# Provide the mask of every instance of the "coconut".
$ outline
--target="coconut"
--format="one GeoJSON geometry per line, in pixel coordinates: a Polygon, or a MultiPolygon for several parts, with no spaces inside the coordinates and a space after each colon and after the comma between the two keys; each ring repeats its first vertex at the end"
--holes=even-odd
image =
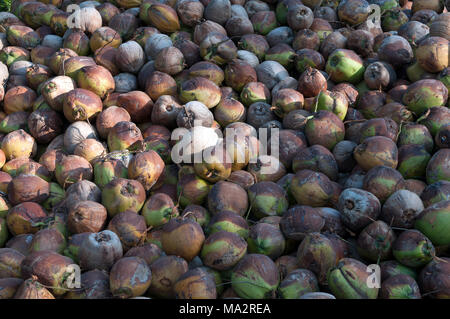
{"type": "Polygon", "coordinates": [[[108,25],[108,24],[112,18],[113,17],[118,14],[120,14],[120,10],[114,5],[110,3],[100,3],[102,4],[96,6],[96,9],[100,14],[104,25],[108,25]]]}
{"type": "Polygon", "coordinates": [[[140,89],[145,90],[145,84],[147,80],[147,79],[155,70],[154,63],[153,59],[152,61],[148,61],[141,69],[138,74],[137,81],[138,79],[138,84],[140,89]]]}
{"type": "Polygon", "coordinates": [[[264,35],[266,35],[271,31],[277,27],[277,24],[276,15],[274,11],[259,11],[252,15],[251,20],[254,29],[256,33],[264,35]]]}
{"type": "Polygon", "coordinates": [[[13,88],[17,86],[26,86],[27,84],[27,80],[25,75],[10,75],[7,83],[6,84],[6,91],[8,91],[13,88]]]}
{"type": "Polygon", "coordinates": [[[423,268],[419,275],[418,282],[422,292],[430,294],[433,298],[446,298],[449,294],[448,284],[446,280],[446,275],[448,272],[448,266],[449,258],[443,257],[442,258],[436,259],[431,262],[423,268]]]}
{"type": "Polygon", "coordinates": [[[438,1],[434,0],[428,1],[418,0],[420,1],[414,1],[411,9],[412,9],[413,14],[414,13],[418,11],[428,9],[428,10],[432,10],[438,13],[442,12],[444,8],[444,4],[442,1],[438,1]]]}
{"type": "Polygon", "coordinates": [[[182,1],[181,3],[177,4],[176,9],[178,15],[183,23],[188,26],[193,27],[199,22],[203,16],[204,10],[205,9],[203,5],[200,1],[182,1]]]}
{"type": "Polygon", "coordinates": [[[97,139],[97,134],[93,126],[85,122],[81,121],[77,121],[70,125],[66,130],[64,136],[64,147],[69,153],[73,153],[74,150],[78,143],[85,139],[90,138],[97,139]]]}
{"type": "Polygon", "coordinates": [[[327,275],[327,279],[332,293],[339,299],[376,299],[378,294],[378,288],[366,285],[369,275],[366,271],[367,266],[358,260],[351,258],[343,258],[338,263],[336,267],[331,268],[327,275]],[[353,288],[347,285],[348,280],[353,280],[358,287],[363,287],[363,290],[353,288]]]}
{"type": "Polygon", "coordinates": [[[354,149],[354,156],[357,162],[363,169],[368,170],[379,165],[384,165],[389,167],[396,168],[398,163],[398,150],[394,142],[390,139],[386,137],[382,136],[374,136],[367,138],[359,145],[354,149]],[[375,159],[372,155],[377,154],[375,159]]]}
{"type": "Polygon", "coordinates": [[[142,48],[144,48],[148,38],[154,34],[159,33],[160,33],[156,28],[152,27],[138,27],[134,33],[133,40],[137,42],[142,48]]]}
{"type": "Polygon", "coordinates": [[[30,57],[31,55],[31,60],[33,63],[40,64],[47,64],[48,58],[50,56],[58,50],[52,48],[41,45],[39,45],[31,50],[30,57]]]}
{"type": "MultiPolygon", "coordinates": [[[[60,75],[66,75],[70,77],[75,80],[80,69],[85,66],[90,66],[95,65],[95,61],[91,57],[75,56],[67,58],[66,54],[56,58],[56,62],[60,63],[59,72],[60,75]]],[[[64,52],[60,54],[65,54],[64,52]]]]}
{"type": "Polygon", "coordinates": [[[34,157],[37,150],[37,146],[36,142],[33,137],[24,131],[25,130],[20,129],[20,130],[9,133],[3,138],[1,146],[2,151],[4,152],[7,159],[9,160],[20,157],[34,157]]]}
{"type": "Polygon", "coordinates": [[[77,144],[77,145],[74,150],[74,155],[80,156],[84,158],[88,161],[92,163],[96,158],[105,156],[107,152],[104,145],[95,139],[86,139],[77,144]]]}
{"type": "Polygon", "coordinates": [[[17,205],[10,209],[7,216],[6,220],[7,224],[9,230],[14,236],[22,234],[32,234],[36,233],[40,229],[34,224],[45,219],[47,215],[43,208],[38,204],[34,202],[25,202],[17,205]]]}
{"type": "Polygon", "coordinates": [[[201,253],[202,259],[207,266],[219,270],[226,270],[231,268],[238,263],[241,258],[244,257],[247,246],[247,244],[244,239],[237,234],[223,231],[219,231],[209,236],[205,241],[201,253]]]}
{"type": "Polygon", "coordinates": [[[231,280],[233,289],[240,297],[247,298],[254,298],[258,299],[263,298],[271,298],[275,293],[279,283],[278,270],[274,262],[267,256],[259,254],[248,254],[239,262],[233,270],[231,276],[231,280]]]}
{"type": "Polygon", "coordinates": [[[142,140],[143,138],[141,132],[134,122],[122,121],[115,124],[110,130],[108,134],[107,143],[108,141],[108,147],[110,151],[123,150],[127,148],[137,141],[142,140]]]}
{"type": "Polygon", "coordinates": [[[48,144],[47,149],[48,150],[63,150],[64,148],[64,134],[61,134],[56,137],[48,144]]]}
{"type": "Polygon", "coordinates": [[[260,82],[248,82],[243,88],[241,92],[240,97],[242,102],[245,106],[249,106],[255,103],[260,102],[266,103],[270,101],[271,97],[270,96],[270,92],[264,84],[260,82]]]}
{"type": "Polygon", "coordinates": [[[216,107],[214,113],[214,117],[220,125],[224,127],[231,123],[240,121],[245,120],[246,112],[245,107],[237,100],[230,98],[231,99],[225,98],[227,99],[222,99],[216,107]]]}
{"type": "Polygon", "coordinates": [[[91,34],[93,33],[102,26],[102,17],[99,12],[93,7],[82,7],[79,12],[80,19],[78,28],[79,28],[83,31],[88,33],[91,34]]]}
{"type": "Polygon", "coordinates": [[[298,91],[302,93],[306,98],[310,97],[314,97],[318,95],[322,90],[327,90],[327,83],[325,78],[319,70],[308,67],[300,76],[298,83],[298,91]]]}
{"type": "Polygon", "coordinates": [[[298,5],[289,9],[286,17],[289,27],[293,29],[294,31],[298,31],[302,29],[308,29],[312,24],[314,19],[314,15],[313,11],[309,8],[303,5],[298,5]]]}
{"type": "Polygon", "coordinates": [[[230,40],[227,36],[217,32],[214,32],[207,35],[202,41],[199,46],[200,50],[200,54],[204,60],[211,61],[220,65],[224,64],[233,59],[236,58],[237,49],[233,41],[230,40]]]}
{"type": "Polygon", "coordinates": [[[293,66],[293,61],[295,56],[295,52],[288,44],[284,43],[279,43],[271,48],[266,52],[266,56],[265,59],[267,60],[271,60],[279,62],[282,65],[286,68],[291,69],[293,66]]]}
{"type": "Polygon", "coordinates": [[[51,70],[47,67],[43,65],[39,64],[35,64],[35,65],[27,69],[26,77],[29,84],[31,88],[36,89],[34,90],[39,89],[39,86],[44,82],[45,82],[50,79],[51,75],[52,75],[51,70]]]}
{"type": "Polygon", "coordinates": [[[424,24],[431,24],[431,22],[439,15],[435,11],[427,9],[423,9],[416,12],[411,16],[411,21],[418,21],[424,24]]]}
{"type": "MultiPolygon", "coordinates": [[[[69,58],[77,56],[76,52],[70,49],[66,48],[61,48],[53,54],[48,58],[48,65],[53,72],[53,73],[57,74],[59,71],[64,62],[68,60],[69,58]]],[[[86,56],[85,59],[89,59],[86,56]]],[[[64,66],[64,71],[66,70],[64,66]]]]}
{"type": "Polygon", "coordinates": [[[112,294],[116,297],[124,299],[143,295],[150,285],[152,276],[151,275],[151,271],[144,259],[137,257],[124,257],[115,263],[112,268],[110,274],[110,287],[112,294]],[[140,276],[138,280],[135,279],[136,276],[140,276]]]}
{"type": "Polygon", "coordinates": [[[95,116],[102,111],[103,104],[100,98],[94,93],[88,90],[79,88],[81,89],[75,89],[67,93],[64,99],[63,106],[63,111],[66,119],[72,122],[87,120],[95,116]]]}
{"type": "Polygon", "coordinates": [[[381,25],[383,29],[385,32],[396,31],[403,25],[409,21],[409,17],[404,11],[399,8],[393,8],[391,9],[386,11],[385,17],[384,15],[381,20],[381,25]]]}
{"type": "Polygon", "coordinates": [[[275,61],[265,61],[260,64],[255,68],[257,75],[259,81],[261,82],[270,90],[280,81],[289,76],[289,75],[285,68],[279,63],[275,61]]]}
{"type": "Polygon", "coordinates": [[[6,32],[6,36],[9,43],[14,46],[19,46],[28,49],[32,49],[40,44],[41,40],[38,34],[31,28],[26,26],[18,25],[12,25],[7,28],[6,32]]]}
{"type": "Polygon", "coordinates": [[[124,13],[117,14],[112,17],[108,24],[109,27],[117,31],[121,37],[125,40],[127,40],[131,38],[138,25],[138,21],[136,17],[133,15],[128,13],[122,12],[124,13]]]}
{"type": "Polygon", "coordinates": [[[105,68],[101,66],[87,66],[80,69],[77,75],[77,82],[80,87],[91,91],[98,95],[100,98],[104,98],[107,95],[115,90],[115,83],[113,78],[110,72],[105,68]]]}
{"type": "Polygon", "coordinates": [[[313,118],[308,120],[305,127],[305,133],[308,140],[310,144],[319,144],[331,150],[337,143],[344,139],[345,128],[341,120],[334,113],[327,111],[320,111],[315,114],[313,118]]]}
{"type": "Polygon", "coordinates": [[[249,51],[243,50],[238,50],[237,53],[237,58],[246,62],[250,64],[253,68],[257,66],[259,63],[258,57],[256,55],[249,51]]]}
{"type": "Polygon", "coordinates": [[[176,99],[169,95],[161,95],[156,101],[153,106],[151,114],[151,119],[153,123],[159,123],[167,127],[172,128],[176,126],[176,120],[178,113],[183,109],[176,99]]]}
{"type": "MultiPolygon", "coordinates": [[[[266,103],[262,102],[255,102],[250,105],[248,109],[247,118],[247,123],[258,129],[266,123],[270,121],[275,120],[275,115],[270,105],[266,103]]],[[[245,88],[244,90],[241,92],[244,92],[245,88]]]]}
{"type": "Polygon", "coordinates": [[[180,92],[179,96],[182,102],[186,103],[195,100],[201,102],[209,108],[216,106],[220,102],[221,94],[219,87],[214,83],[206,78],[200,77],[196,77],[189,80],[183,82],[180,88],[180,92]]]}
{"type": "Polygon", "coordinates": [[[434,19],[430,25],[430,35],[434,37],[441,37],[446,39],[450,42],[450,30],[449,26],[450,14],[448,11],[447,13],[443,13],[438,16],[434,19]]]}
{"type": "Polygon", "coordinates": [[[320,145],[313,145],[312,147],[306,148],[301,149],[293,155],[292,163],[292,167],[294,172],[295,173],[304,169],[308,169],[316,171],[323,173],[328,176],[332,180],[336,180],[338,175],[338,167],[332,153],[326,148],[320,145]]]}
{"type": "Polygon", "coordinates": [[[205,238],[202,230],[198,223],[189,220],[177,219],[172,219],[163,226],[162,241],[163,250],[170,255],[177,255],[182,257],[188,261],[191,261],[200,251],[205,238]],[[184,239],[180,240],[181,234],[184,239]],[[190,234],[187,237],[186,234],[190,234]]]}
{"type": "Polygon", "coordinates": [[[150,76],[146,81],[145,92],[150,96],[153,101],[156,101],[159,97],[163,95],[167,95],[176,96],[177,92],[177,85],[174,79],[169,75],[163,72],[155,71],[150,76]]]}
{"type": "Polygon", "coordinates": [[[182,53],[184,57],[186,65],[187,66],[189,67],[198,62],[202,60],[200,52],[200,47],[196,44],[193,42],[189,40],[177,40],[174,44],[175,47],[179,49],[182,53]]]}
{"type": "Polygon", "coordinates": [[[19,129],[27,129],[27,124],[28,116],[31,114],[27,112],[15,112],[5,117],[0,123],[0,131],[3,133],[9,133],[13,131],[15,131],[19,129]]]}
{"type": "Polygon", "coordinates": [[[70,185],[66,190],[66,198],[62,204],[69,210],[70,209],[79,202],[84,201],[88,201],[101,202],[101,192],[100,188],[93,183],[87,180],[83,180],[70,185]]]}
{"type": "Polygon", "coordinates": [[[128,167],[128,173],[129,177],[138,180],[144,187],[147,191],[151,189],[158,179],[162,173],[164,169],[164,163],[160,156],[154,150],[150,150],[135,155],[131,161],[128,167]]]}
{"type": "Polygon", "coordinates": [[[44,83],[41,91],[44,98],[49,105],[56,111],[61,111],[63,108],[63,103],[67,93],[72,90],[76,88],[76,84],[70,77],[66,76],[57,76],[44,83]]]}
{"type": "Polygon", "coordinates": [[[298,51],[297,50],[295,57],[295,67],[298,72],[301,73],[303,72],[309,67],[320,69],[324,69],[325,61],[322,55],[316,51],[309,49],[302,49],[298,51]]]}
{"type": "Polygon", "coordinates": [[[141,68],[145,62],[145,58],[143,49],[137,42],[133,41],[129,41],[124,43],[119,46],[117,51],[115,60],[120,70],[124,72],[133,73],[137,73],[141,68]]]}
{"type": "Polygon", "coordinates": [[[302,110],[295,110],[288,113],[283,119],[283,126],[287,129],[298,130],[302,132],[304,132],[304,128],[306,124],[307,120],[307,117],[311,115],[309,112],[301,109],[302,110]]]}
{"type": "Polygon", "coordinates": [[[371,89],[378,89],[382,88],[383,89],[391,87],[396,80],[397,76],[394,69],[389,64],[382,62],[374,62],[367,66],[364,75],[364,79],[367,85],[371,89]]]}
{"type": "Polygon", "coordinates": [[[172,218],[178,217],[178,211],[173,202],[171,198],[167,195],[162,193],[158,193],[153,195],[147,200],[142,209],[142,215],[144,216],[147,226],[157,227],[162,225],[168,222],[172,218]]]}
{"type": "Polygon", "coordinates": [[[408,88],[403,96],[403,100],[404,104],[408,106],[408,109],[417,114],[421,114],[422,113],[432,106],[438,106],[445,105],[448,98],[448,91],[444,84],[440,81],[432,79],[426,79],[412,83],[408,88]],[[417,99],[418,94],[421,94],[421,99],[417,99]]]}
{"type": "MultiPolygon", "coordinates": [[[[12,13],[15,12],[14,8],[11,8],[11,12],[1,12],[0,19],[1,24],[2,22],[2,26],[5,25],[5,27],[10,25],[17,24],[21,24],[22,26],[22,23],[17,16],[12,13]]],[[[16,7],[18,5],[17,3],[16,7]]],[[[4,30],[1,31],[4,32],[4,30]]]]}
{"type": "Polygon", "coordinates": [[[214,183],[228,178],[231,173],[231,158],[225,148],[221,145],[216,145],[216,146],[207,148],[203,150],[202,155],[203,159],[198,162],[194,162],[194,170],[197,175],[202,178],[210,182],[214,183]]]}
{"type": "Polygon", "coordinates": [[[47,289],[35,279],[30,278],[22,282],[13,296],[15,300],[16,299],[55,299],[51,292],[47,289]]]}
{"type": "Polygon", "coordinates": [[[203,77],[213,82],[220,87],[224,79],[224,71],[220,67],[215,64],[211,62],[202,61],[193,65],[189,70],[189,78],[199,77],[203,77]]]}
{"type": "Polygon", "coordinates": [[[228,19],[225,25],[225,29],[227,30],[228,35],[233,37],[238,36],[242,36],[246,34],[250,34],[254,32],[254,28],[252,24],[252,23],[248,17],[238,16],[233,16],[229,19],[228,19]]]}
{"type": "Polygon", "coordinates": [[[279,90],[288,88],[290,89],[294,89],[298,88],[298,81],[295,79],[291,77],[286,77],[272,88],[272,92],[271,90],[272,95],[275,95],[279,90]]]}
{"type": "Polygon", "coordinates": [[[58,135],[62,133],[63,128],[63,124],[62,119],[59,114],[51,109],[43,109],[41,110],[37,110],[31,113],[27,121],[28,127],[32,136],[35,138],[38,143],[48,143],[54,139],[58,135]]]}
{"type": "Polygon", "coordinates": [[[119,213],[114,216],[109,223],[108,230],[110,230],[117,234],[120,239],[122,243],[123,249],[125,251],[142,243],[146,236],[146,226],[145,219],[143,216],[136,214],[136,212],[130,210],[126,210],[119,213]]]}
{"type": "Polygon", "coordinates": [[[71,14],[69,12],[65,12],[61,11],[63,12],[58,12],[54,13],[50,19],[50,27],[54,32],[56,34],[60,36],[63,36],[65,32],[69,29],[67,22],[68,19],[71,14]]]}
{"type": "Polygon", "coordinates": [[[274,29],[269,32],[266,37],[269,44],[272,47],[278,44],[283,43],[290,45],[291,45],[294,39],[294,33],[291,28],[290,28],[286,26],[282,26],[274,29]]]}
{"type": "Polygon", "coordinates": [[[7,79],[5,75],[8,71],[7,66],[9,66],[15,62],[18,61],[29,61],[30,59],[30,52],[27,50],[23,48],[14,46],[7,46],[0,51],[0,60],[2,63],[2,76],[5,78],[2,78],[2,82],[7,79]]]}
{"type": "Polygon", "coordinates": [[[257,56],[259,60],[264,60],[264,57],[266,52],[269,48],[269,44],[264,36],[260,35],[251,34],[247,34],[247,35],[242,36],[239,42],[238,43],[238,48],[241,50],[246,50],[251,52],[257,56]]]}
{"type": "Polygon", "coordinates": [[[382,42],[378,50],[378,55],[380,60],[384,61],[394,66],[394,67],[398,67],[404,64],[408,63],[412,61],[413,55],[412,49],[409,43],[406,39],[400,36],[394,35],[385,38],[382,42]]]}
{"type": "Polygon", "coordinates": [[[247,12],[243,6],[243,3],[242,5],[234,2],[232,0],[231,11],[231,17],[238,16],[248,18],[248,16],[247,12]]]}
{"type": "Polygon", "coordinates": [[[369,3],[364,0],[348,0],[344,1],[341,1],[338,6],[337,9],[338,16],[340,20],[351,25],[356,25],[361,23],[365,21],[368,17],[370,12],[369,3]]]}
{"type": "Polygon", "coordinates": [[[138,87],[137,79],[136,76],[130,73],[121,73],[113,77],[115,88],[115,92],[120,93],[127,93],[131,91],[136,90],[138,87]]]}
{"type": "Polygon", "coordinates": [[[414,225],[414,221],[424,208],[424,206],[419,196],[412,192],[407,190],[399,190],[393,194],[388,198],[383,206],[382,212],[380,216],[381,219],[395,227],[410,228],[414,225]]]}
{"type": "MultiPolygon", "coordinates": [[[[333,32],[333,28],[329,22],[323,19],[317,18],[315,18],[310,28],[310,29],[318,34],[320,41],[324,41],[327,36],[331,33],[333,32]]],[[[346,34],[345,36],[347,37],[350,35],[346,34]]]]}
{"type": "Polygon", "coordinates": [[[318,34],[314,32],[309,29],[302,29],[304,30],[299,30],[296,34],[292,44],[292,48],[297,51],[298,50],[304,49],[306,48],[314,50],[319,50],[320,44],[320,40],[318,34]]]}
{"type": "Polygon", "coordinates": [[[421,42],[429,33],[429,26],[421,22],[417,21],[409,21],[401,26],[398,30],[398,34],[403,37],[407,39],[410,43],[415,45],[421,42]]]}
{"type": "Polygon", "coordinates": [[[205,8],[204,15],[204,17],[208,20],[210,20],[219,24],[224,25],[226,21],[230,18],[231,14],[231,4],[229,0],[211,0],[205,8]]]}
{"type": "Polygon", "coordinates": [[[285,249],[286,243],[282,233],[278,225],[274,225],[266,223],[261,222],[256,224],[250,228],[249,236],[247,239],[248,245],[248,249],[249,253],[256,253],[266,255],[272,259],[276,259],[282,254],[285,249]]]}
{"type": "Polygon", "coordinates": [[[48,149],[47,151],[43,153],[39,159],[39,163],[45,167],[49,173],[53,176],[54,171],[55,169],[56,161],[60,161],[62,157],[66,155],[65,151],[64,151],[60,149],[48,149]]]}
{"type": "Polygon", "coordinates": [[[338,91],[332,91],[322,90],[317,96],[315,100],[315,110],[323,110],[332,112],[337,115],[339,119],[344,120],[347,112],[348,106],[348,101],[346,97],[342,93],[338,91]]]}
{"type": "Polygon", "coordinates": [[[79,55],[88,55],[90,50],[89,43],[89,39],[87,35],[82,31],[78,29],[70,29],[64,34],[63,41],[63,47],[71,49],[77,53],[79,55]]]}
{"type": "Polygon", "coordinates": [[[55,176],[59,184],[64,188],[83,179],[91,180],[93,176],[93,172],[92,167],[88,161],[84,158],[80,156],[74,155],[64,156],[60,163],[56,163],[55,172],[55,176]]]}
{"type": "Polygon", "coordinates": [[[393,246],[393,254],[396,260],[397,260],[404,265],[410,267],[420,267],[424,266],[430,262],[435,255],[435,248],[430,240],[423,234],[417,230],[404,230],[398,237],[393,246]]]}
{"type": "Polygon", "coordinates": [[[155,69],[162,72],[166,73],[170,75],[174,75],[180,72],[184,69],[184,59],[183,55],[181,51],[175,47],[168,47],[163,49],[156,55],[155,60],[155,69]]]}
{"type": "Polygon", "coordinates": [[[441,149],[434,154],[428,163],[426,171],[426,179],[428,184],[432,184],[441,180],[449,180],[449,175],[448,164],[447,160],[450,155],[450,149],[443,148],[445,149],[441,149]]]}
{"type": "Polygon", "coordinates": [[[122,257],[123,253],[122,246],[118,237],[113,231],[105,230],[98,233],[90,233],[79,249],[79,262],[82,269],[90,270],[95,269],[104,270],[108,271],[114,264],[118,260],[122,257]]]}
{"type": "Polygon", "coordinates": [[[70,299],[102,299],[111,298],[112,296],[110,289],[109,280],[109,276],[104,272],[100,270],[90,270],[92,271],[87,271],[81,274],[81,285],[82,289],[80,290],[71,291],[66,294],[65,298],[70,299]]]}
{"type": "Polygon", "coordinates": [[[449,53],[449,41],[443,38],[437,37],[430,37],[420,42],[416,51],[416,56],[417,60],[420,65],[424,70],[432,73],[436,73],[441,71],[448,67],[449,53]]]}
{"type": "Polygon", "coordinates": [[[140,123],[145,122],[148,117],[148,114],[152,112],[153,103],[149,96],[143,92],[139,91],[132,91],[119,95],[117,100],[117,104],[120,108],[115,107],[110,111],[105,114],[106,118],[98,120],[101,121],[107,120],[108,122],[104,123],[98,121],[98,124],[102,123],[102,126],[106,125],[110,128],[112,123],[108,123],[111,119],[117,123],[122,116],[123,120],[127,120],[126,118],[130,116],[132,121],[136,123],[140,123]],[[120,117],[118,118],[113,118],[109,119],[110,115],[108,114],[114,114],[117,113],[120,117]],[[127,117],[122,110],[126,110],[129,115],[127,117]]]}
{"type": "Polygon", "coordinates": [[[4,110],[6,114],[10,114],[15,112],[26,111],[30,111],[34,102],[36,98],[36,94],[31,88],[24,86],[16,86],[6,92],[4,99],[4,110]]]}
{"type": "Polygon", "coordinates": [[[369,191],[379,199],[382,204],[388,199],[388,197],[398,190],[403,188],[404,180],[401,174],[393,168],[385,166],[376,166],[368,171],[363,180],[363,189],[369,191]]]}
{"type": "Polygon", "coordinates": [[[225,29],[219,24],[210,20],[206,20],[196,25],[194,29],[193,39],[196,44],[200,45],[200,44],[208,34],[213,33],[220,33],[224,35],[228,34],[227,33],[225,29]]]}
{"type": "Polygon", "coordinates": [[[149,291],[150,295],[167,298],[174,297],[173,285],[178,281],[179,277],[188,271],[188,264],[183,258],[175,256],[162,256],[150,265],[151,273],[152,271],[152,281],[148,291],[149,291]],[[161,282],[162,279],[166,279],[164,280],[161,282]]]}
{"type": "Polygon", "coordinates": [[[0,62],[0,82],[3,89],[2,98],[1,100],[3,100],[5,92],[4,90],[4,86],[3,86],[7,81],[9,77],[9,73],[8,69],[4,63],[0,62]]]}
{"type": "Polygon", "coordinates": [[[116,48],[122,43],[121,37],[117,31],[109,27],[100,27],[93,32],[89,42],[91,50],[94,52],[98,49],[108,47],[110,46],[116,48]]]}
{"type": "Polygon", "coordinates": [[[147,11],[148,21],[153,25],[159,30],[170,33],[179,30],[180,28],[179,20],[176,11],[171,7],[165,4],[161,4],[157,3],[150,6],[147,11]]]}
{"type": "Polygon", "coordinates": [[[66,240],[63,235],[58,229],[54,228],[48,228],[38,231],[33,237],[33,239],[30,244],[30,253],[40,251],[52,251],[57,253],[62,254],[66,246],[66,240]]]}
{"type": "Polygon", "coordinates": [[[266,11],[270,10],[269,4],[262,1],[256,0],[252,0],[245,3],[244,7],[247,12],[248,16],[250,17],[257,12],[262,11],[266,11]]]}

